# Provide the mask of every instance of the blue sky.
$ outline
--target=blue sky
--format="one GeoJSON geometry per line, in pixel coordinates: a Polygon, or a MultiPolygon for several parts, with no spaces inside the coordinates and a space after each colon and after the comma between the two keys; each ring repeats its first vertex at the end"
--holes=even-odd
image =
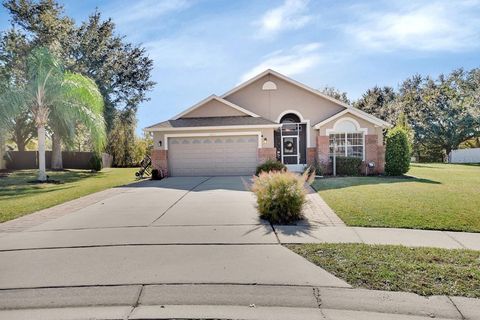
{"type": "MultiPolygon", "coordinates": [[[[396,87],[402,80],[416,73],[435,76],[459,67],[472,68],[480,66],[480,0],[452,1],[372,1],[242,0],[146,0],[76,1],[63,1],[66,13],[79,23],[98,7],[104,17],[112,17],[117,25],[119,34],[125,34],[127,41],[144,45],[155,64],[152,79],[158,83],[149,96],[151,100],[141,104],[138,115],[138,133],[146,126],[169,118],[213,93],[220,95],[242,81],[268,68],[272,68],[312,87],[334,86],[347,93],[355,100],[367,89],[375,85],[388,85],[396,87]]],[[[0,29],[6,29],[9,24],[5,9],[0,8],[0,29]]]]}

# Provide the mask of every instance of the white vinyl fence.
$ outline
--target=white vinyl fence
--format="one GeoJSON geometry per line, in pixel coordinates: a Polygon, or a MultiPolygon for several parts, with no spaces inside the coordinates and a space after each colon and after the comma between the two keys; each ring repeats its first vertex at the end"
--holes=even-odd
{"type": "Polygon", "coordinates": [[[460,149],[451,151],[448,158],[449,158],[449,163],[480,163],[480,148],[472,148],[468,149],[460,149]]]}

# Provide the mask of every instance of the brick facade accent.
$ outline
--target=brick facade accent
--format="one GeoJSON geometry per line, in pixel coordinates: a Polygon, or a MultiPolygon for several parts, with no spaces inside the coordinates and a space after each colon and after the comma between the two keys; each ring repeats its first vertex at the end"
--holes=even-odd
{"type": "Polygon", "coordinates": [[[317,158],[319,162],[319,163],[323,169],[323,172],[328,173],[329,167],[329,136],[320,136],[320,135],[316,137],[317,153],[317,158]]]}
{"type": "Polygon", "coordinates": [[[275,160],[276,158],[276,148],[258,148],[258,162],[261,163],[265,162],[267,160],[275,160]]]}
{"type": "Polygon", "coordinates": [[[378,161],[377,166],[377,173],[384,173],[385,169],[385,146],[383,145],[378,145],[377,148],[377,157],[378,161]]]}
{"type": "Polygon", "coordinates": [[[306,161],[308,165],[313,165],[317,156],[317,148],[313,147],[307,147],[306,156],[306,161]]]}
{"type": "Polygon", "coordinates": [[[164,176],[168,176],[168,152],[167,150],[163,150],[153,149],[152,152],[151,156],[152,164],[153,169],[156,169],[160,171],[164,176]]]}
{"type": "MultiPolygon", "coordinates": [[[[374,170],[369,172],[369,174],[379,174],[384,172],[385,156],[385,147],[378,144],[378,137],[375,133],[371,135],[365,135],[365,161],[362,165],[361,174],[365,174],[365,164],[369,162],[374,162],[376,166],[374,170]]],[[[318,159],[324,170],[327,174],[331,174],[332,170],[331,164],[329,160],[329,136],[316,136],[317,146],[317,151],[318,159]]]]}
{"type": "Polygon", "coordinates": [[[368,171],[369,174],[375,173],[379,173],[380,172],[378,166],[379,163],[378,158],[378,150],[380,146],[378,144],[378,136],[375,134],[369,134],[365,135],[365,161],[362,167],[362,173],[365,173],[366,169],[366,164],[370,162],[374,162],[375,164],[375,169],[371,170],[368,171]]]}

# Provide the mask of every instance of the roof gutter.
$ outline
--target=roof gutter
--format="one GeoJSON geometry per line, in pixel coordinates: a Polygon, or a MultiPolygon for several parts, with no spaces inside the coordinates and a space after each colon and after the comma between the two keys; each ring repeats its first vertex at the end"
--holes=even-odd
{"type": "Polygon", "coordinates": [[[264,124],[262,125],[239,125],[217,126],[212,126],[192,127],[188,127],[166,128],[157,127],[159,128],[152,127],[150,128],[145,128],[144,131],[151,132],[164,132],[187,131],[210,130],[222,130],[237,129],[268,128],[279,128],[282,124],[264,124]]]}

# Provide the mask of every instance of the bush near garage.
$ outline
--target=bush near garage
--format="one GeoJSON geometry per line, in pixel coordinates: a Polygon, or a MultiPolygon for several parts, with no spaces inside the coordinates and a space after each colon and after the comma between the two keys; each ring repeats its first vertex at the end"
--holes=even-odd
{"type": "Polygon", "coordinates": [[[395,127],[387,133],[386,140],[385,163],[385,173],[390,176],[399,176],[404,174],[409,171],[410,165],[410,148],[408,140],[408,135],[405,129],[401,127],[395,127]]]}
{"type": "Polygon", "coordinates": [[[162,178],[161,172],[157,169],[153,169],[151,173],[151,180],[161,180],[162,178]]]}
{"type": "Polygon", "coordinates": [[[352,176],[356,176],[360,174],[362,160],[361,158],[353,157],[345,157],[339,156],[337,157],[336,158],[336,171],[337,175],[352,176]]]}
{"type": "Polygon", "coordinates": [[[254,177],[253,181],[252,190],[257,198],[258,210],[262,219],[266,219],[272,223],[287,224],[292,223],[303,218],[302,208],[306,200],[306,190],[304,186],[306,178],[306,174],[300,176],[291,172],[283,171],[271,171],[269,172],[261,172],[258,177],[254,177]]]}
{"type": "Polygon", "coordinates": [[[287,170],[286,166],[282,163],[276,160],[272,160],[270,159],[257,166],[255,175],[257,176],[262,172],[281,171],[285,171],[287,170]]]}

